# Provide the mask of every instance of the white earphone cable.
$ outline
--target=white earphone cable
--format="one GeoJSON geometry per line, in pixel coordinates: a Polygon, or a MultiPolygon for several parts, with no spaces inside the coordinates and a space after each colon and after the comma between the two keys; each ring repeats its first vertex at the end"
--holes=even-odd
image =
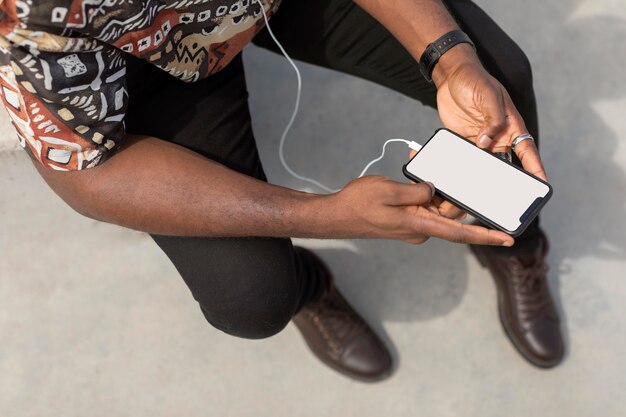
{"type": "Polygon", "coordinates": [[[395,139],[388,139],[383,145],[382,151],[379,157],[369,162],[362,171],[358,177],[360,178],[360,177],[364,176],[367,171],[372,165],[381,160],[382,160],[385,154],[387,144],[393,142],[403,142],[407,144],[407,145],[411,142],[405,139],[397,138],[395,139]]]}
{"type": "MultiPolygon", "coordinates": [[[[270,26],[269,21],[261,0],[253,0],[260,6],[264,21],[269,34],[284,56],[293,68],[297,77],[297,89],[296,98],[293,111],[291,117],[284,130],[281,136],[279,144],[279,158],[281,163],[289,174],[296,178],[314,185],[329,193],[333,193],[339,191],[339,189],[332,189],[314,179],[306,177],[295,172],[287,163],[284,157],[284,146],[288,132],[289,132],[294,122],[299,110],[302,86],[301,75],[299,69],[285,50],[274,34],[270,26]]],[[[391,142],[403,142],[416,151],[422,147],[418,143],[404,139],[397,138],[395,139],[389,139],[384,143],[381,155],[377,158],[368,163],[359,176],[362,177],[373,164],[379,161],[384,157],[387,144],[391,142]]]]}

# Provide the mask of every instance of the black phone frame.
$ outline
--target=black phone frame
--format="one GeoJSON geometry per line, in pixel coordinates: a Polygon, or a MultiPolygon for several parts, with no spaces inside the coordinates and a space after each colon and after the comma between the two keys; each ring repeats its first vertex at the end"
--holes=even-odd
{"type": "MultiPolygon", "coordinates": [[[[527,172],[513,164],[499,158],[488,151],[478,147],[471,141],[451,130],[446,128],[438,128],[417,153],[402,167],[403,174],[409,179],[420,183],[425,181],[410,173],[407,169],[408,164],[417,156],[422,149],[426,147],[431,140],[442,130],[447,131],[460,139],[465,141],[471,144],[481,151],[486,153],[500,162],[520,171],[530,177],[544,184],[548,187],[548,192],[542,200],[540,204],[536,205],[531,213],[527,214],[525,211],[526,218],[515,231],[511,231],[499,225],[483,215],[439,190],[435,186],[436,194],[442,198],[446,199],[459,208],[470,214],[485,224],[502,231],[514,237],[520,236],[530,224],[534,220],[541,210],[553,195],[553,187],[545,181],[527,172]]],[[[533,207],[532,203],[529,209],[533,207]]]]}

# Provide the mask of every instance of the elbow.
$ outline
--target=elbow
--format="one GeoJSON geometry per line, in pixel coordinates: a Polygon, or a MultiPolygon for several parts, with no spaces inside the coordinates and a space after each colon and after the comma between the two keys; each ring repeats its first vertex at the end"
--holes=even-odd
{"type": "Polygon", "coordinates": [[[62,200],[72,209],[77,213],[83,216],[94,220],[101,221],[105,221],[98,209],[95,207],[85,203],[79,199],[69,198],[65,198],[57,193],[62,200]]]}
{"type": "Polygon", "coordinates": [[[99,205],[96,197],[98,192],[94,190],[94,184],[98,184],[93,181],[91,170],[85,171],[57,172],[47,169],[36,162],[33,163],[41,176],[51,189],[71,208],[80,215],[99,221],[105,221],[102,216],[102,212],[98,209],[99,205]]]}

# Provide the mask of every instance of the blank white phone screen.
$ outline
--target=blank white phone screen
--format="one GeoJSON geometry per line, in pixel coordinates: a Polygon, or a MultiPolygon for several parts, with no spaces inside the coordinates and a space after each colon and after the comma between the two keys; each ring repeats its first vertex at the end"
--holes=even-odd
{"type": "Polygon", "coordinates": [[[477,212],[506,230],[514,232],[524,223],[522,218],[531,205],[549,193],[549,187],[541,182],[512,167],[508,164],[488,154],[474,145],[445,130],[440,130],[418,153],[406,167],[407,171],[423,181],[432,182],[438,190],[477,212]]]}

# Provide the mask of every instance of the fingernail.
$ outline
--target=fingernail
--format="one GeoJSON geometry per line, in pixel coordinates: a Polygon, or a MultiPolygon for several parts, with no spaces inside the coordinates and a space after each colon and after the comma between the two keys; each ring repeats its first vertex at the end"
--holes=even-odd
{"type": "Polygon", "coordinates": [[[424,182],[429,185],[431,189],[431,196],[432,198],[435,194],[435,187],[433,183],[429,182],[424,182]]]}
{"type": "Polygon", "coordinates": [[[492,142],[492,140],[488,135],[484,134],[480,136],[478,142],[479,146],[485,148],[489,146],[492,142]]]}
{"type": "Polygon", "coordinates": [[[506,242],[502,243],[502,246],[508,247],[512,247],[514,243],[514,241],[504,241],[506,242]]]}

